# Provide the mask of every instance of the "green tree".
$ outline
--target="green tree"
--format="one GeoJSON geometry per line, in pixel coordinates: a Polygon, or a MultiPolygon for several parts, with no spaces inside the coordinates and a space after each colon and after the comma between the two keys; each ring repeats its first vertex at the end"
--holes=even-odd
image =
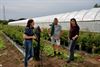
{"type": "Polygon", "coordinates": [[[6,20],[0,20],[0,24],[8,24],[8,21],[6,20]]]}
{"type": "Polygon", "coordinates": [[[97,2],[94,6],[94,8],[99,8],[100,6],[99,4],[98,6],[97,2]]]}

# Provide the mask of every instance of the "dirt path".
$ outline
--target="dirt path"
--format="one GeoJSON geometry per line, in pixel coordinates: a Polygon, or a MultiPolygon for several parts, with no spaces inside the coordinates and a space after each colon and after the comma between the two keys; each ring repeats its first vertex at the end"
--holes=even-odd
{"type": "Polygon", "coordinates": [[[3,35],[1,35],[3,40],[4,40],[4,42],[5,48],[4,48],[0,50],[0,63],[1,67],[19,67],[20,64],[22,64],[21,59],[22,61],[23,56],[22,58],[22,54],[20,54],[20,53],[10,42],[6,39],[5,38],[3,35]]]}

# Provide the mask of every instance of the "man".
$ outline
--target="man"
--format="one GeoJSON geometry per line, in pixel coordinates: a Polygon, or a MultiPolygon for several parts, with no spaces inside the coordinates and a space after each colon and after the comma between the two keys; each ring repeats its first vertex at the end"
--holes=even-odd
{"type": "Polygon", "coordinates": [[[51,41],[53,45],[54,51],[54,55],[58,54],[56,53],[60,54],[59,50],[60,48],[60,41],[61,31],[61,27],[58,23],[58,19],[56,18],[54,18],[54,22],[49,26],[51,26],[50,31],[51,41]]]}

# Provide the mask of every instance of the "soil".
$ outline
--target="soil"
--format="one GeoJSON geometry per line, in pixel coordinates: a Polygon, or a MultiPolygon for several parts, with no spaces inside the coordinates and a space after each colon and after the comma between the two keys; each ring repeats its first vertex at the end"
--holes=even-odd
{"type": "MultiPolygon", "coordinates": [[[[96,57],[94,57],[88,56],[84,54],[85,58],[84,62],[79,63],[81,62],[76,62],[66,63],[66,60],[60,59],[57,57],[48,57],[44,54],[42,53],[40,57],[41,57],[41,60],[39,61],[32,60],[28,62],[28,67],[100,67],[100,62],[96,60],[96,57]]],[[[6,39],[5,38],[2,34],[1,38],[2,37],[5,43],[5,48],[1,49],[0,50],[0,67],[24,67],[24,64],[22,60],[23,60],[23,55],[15,48],[17,47],[15,47],[6,39]]]]}
{"type": "Polygon", "coordinates": [[[5,38],[3,35],[1,36],[4,41],[5,48],[1,49],[0,50],[0,63],[1,67],[19,67],[20,64],[22,64],[22,61],[21,61],[23,58],[22,54],[9,42],[6,38],[5,40],[5,38]]]}

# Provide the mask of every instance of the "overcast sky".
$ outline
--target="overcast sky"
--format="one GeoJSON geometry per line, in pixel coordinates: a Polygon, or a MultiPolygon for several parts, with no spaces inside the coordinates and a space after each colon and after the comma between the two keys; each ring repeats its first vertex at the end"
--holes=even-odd
{"type": "Polygon", "coordinates": [[[6,19],[15,19],[24,18],[28,18],[42,16],[56,14],[68,12],[77,11],[84,9],[89,9],[93,8],[94,4],[98,3],[99,4],[100,4],[100,0],[0,0],[0,19],[3,19],[3,4],[5,7],[5,11],[6,19]]]}

